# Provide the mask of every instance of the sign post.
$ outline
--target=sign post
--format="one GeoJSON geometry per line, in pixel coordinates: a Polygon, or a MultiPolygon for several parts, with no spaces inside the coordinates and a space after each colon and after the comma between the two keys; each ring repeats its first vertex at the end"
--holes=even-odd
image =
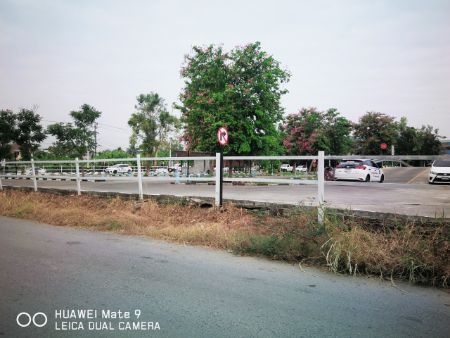
{"type": "Polygon", "coordinates": [[[218,183],[219,185],[216,189],[217,196],[216,197],[216,203],[220,208],[223,203],[223,148],[228,142],[228,131],[226,127],[220,127],[217,132],[217,139],[221,147],[220,150],[219,156],[216,156],[216,179],[216,184],[218,183]]]}

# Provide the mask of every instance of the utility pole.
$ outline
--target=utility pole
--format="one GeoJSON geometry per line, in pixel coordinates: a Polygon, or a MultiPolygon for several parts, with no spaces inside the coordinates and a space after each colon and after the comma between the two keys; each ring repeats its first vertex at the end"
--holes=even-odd
{"type": "Polygon", "coordinates": [[[97,131],[98,123],[96,122],[94,122],[94,158],[97,154],[97,131]]]}

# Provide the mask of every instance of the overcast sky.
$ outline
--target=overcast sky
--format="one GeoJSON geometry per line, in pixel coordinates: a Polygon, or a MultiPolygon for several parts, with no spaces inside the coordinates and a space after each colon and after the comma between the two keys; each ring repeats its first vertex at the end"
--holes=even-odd
{"type": "Polygon", "coordinates": [[[429,124],[439,128],[441,135],[450,137],[450,1],[267,1],[263,0],[253,1],[167,1],[42,1],[0,0],[0,109],[14,109],[37,105],[45,125],[57,121],[69,122],[69,112],[87,103],[101,110],[99,142],[102,149],[128,145],[129,130],[127,123],[139,93],[158,92],[170,107],[177,99],[183,85],[179,73],[184,57],[194,45],[221,44],[227,50],[249,42],[260,41],[263,49],[273,55],[292,74],[283,103],[287,113],[295,112],[302,107],[314,106],[320,109],[335,107],[346,117],[355,121],[367,111],[377,111],[397,117],[406,116],[413,127],[429,124]]]}

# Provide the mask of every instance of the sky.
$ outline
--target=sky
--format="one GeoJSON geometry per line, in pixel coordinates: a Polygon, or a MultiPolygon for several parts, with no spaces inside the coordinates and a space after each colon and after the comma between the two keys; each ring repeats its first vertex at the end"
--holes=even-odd
{"type": "MultiPolygon", "coordinates": [[[[180,71],[185,55],[191,53],[193,46],[215,44],[227,50],[256,41],[291,73],[291,80],[286,86],[289,92],[281,100],[286,114],[295,112],[304,107],[316,107],[321,110],[335,107],[347,118],[356,122],[366,111],[376,111],[399,118],[404,115],[412,126],[431,125],[439,129],[439,135],[450,137],[450,1],[364,1],[292,1],[284,0],[170,1],[104,1],[0,0],[0,109],[37,108],[45,124],[70,121],[69,113],[86,102],[101,111],[98,142],[101,149],[126,148],[131,131],[127,124],[139,94],[153,91],[163,97],[170,111],[184,86],[180,71]]],[[[52,138],[43,142],[44,148],[51,144],[52,138]]]]}

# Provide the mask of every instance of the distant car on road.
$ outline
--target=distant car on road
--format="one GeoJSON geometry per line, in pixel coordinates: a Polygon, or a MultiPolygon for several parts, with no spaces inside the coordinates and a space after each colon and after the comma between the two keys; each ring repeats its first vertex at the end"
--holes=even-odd
{"type": "Polygon", "coordinates": [[[436,182],[446,182],[450,183],[450,160],[435,160],[432,164],[429,174],[428,181],[429,184],[432,184],[436,182]]]}
{"type": "MultiPolygon", "coordinates": [[[[46,170],[43,168],[36,167],[34,168],[35,170],[35,174],[38,175],[44,175],[46,174],[46,170]]],[[[27,176],[31,176],[33,175],[33,171],[32,168],[28,168],[30,169],[27,169],[25,173],[27,176]]]]}
{"type": "Polygon", "coordinates": [[[344,160],[337,166],[334,174],[335,180],[355,180],[369,182],[369,181],[384,182],[385,177],[383,171],[373,160],[366,159],[344,160]]]}
{"type": "Polygon", "coordinates": [[[133,170],[131,166],[127,164],[115,164],[115,165],[107,167],[104,171],[108,174],[131,174],[133,170]]]}

